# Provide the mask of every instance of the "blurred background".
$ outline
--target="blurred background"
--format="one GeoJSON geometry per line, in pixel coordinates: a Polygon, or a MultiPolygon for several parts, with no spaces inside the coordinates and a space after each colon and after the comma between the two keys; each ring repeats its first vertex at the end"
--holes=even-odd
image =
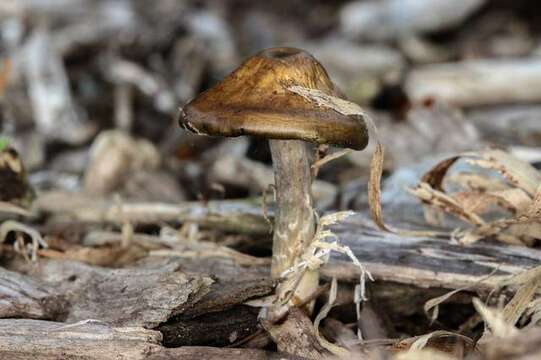
{"type": "MultiPolygon", "coordinates": [[[[396,198],[393,188],[416,182],[420,173],[438,156],[491,145],[503,147],[533,163],[540,161],[541,113],[541,52],[539,6],[537,1],[437,0],[319,1],[295,0],[239,1],[143,0],[1,0],[0,5],[0,135],[18,151],[36,190],[56,189],[87,192],[102,196],[118,194],[124,199],[171,202],[242,197],[260,193],[273,180],[266,141],[252,138],[222,139],[195,136],[179,128],[175,119],[179,107],[202,91],[216,83],[248,57],[262,49],[275,46],[295,46],[309,51],[325,66],[335,82],[350,99],[366,107],[373,116],[386,149],[386,175],[400,174],[399,180],[389,179],[383,201],[396,198]]],[[[364,207],[369,151],[351,153],[321,170],[318,195],[320,207],[357,208],[364,207]]]]}

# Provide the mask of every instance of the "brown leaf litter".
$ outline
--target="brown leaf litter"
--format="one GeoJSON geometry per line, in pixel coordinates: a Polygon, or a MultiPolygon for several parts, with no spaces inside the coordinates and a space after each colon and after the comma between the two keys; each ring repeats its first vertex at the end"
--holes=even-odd
{"type": "Polygon", "coordinates": [[[457,229],[454,234],[454,238],[464,244],[472,243],[483,239],[492,238],[505,243],[517,245],[532,246],[536,240],[540,238],[541,230],[540,218],[541,212],[541,174],[534,167],[502,150],[496,149],[489,149],[479,151],[469,152],[443,160],[426,173],[416,187],[407,191],[421,200],[426,207],[425,217],[429,223],[434,223],[444,213],[452,215],[473,226],[467,229],[457,229]],[[448,174],[450,167],[460,160],[484,170],[498,173],[491,176],[484,173],[462,172],[452,175],[448,174]],[[461,190],[450,192],[444,189],[444,182],[458,186],[461,190]]]}

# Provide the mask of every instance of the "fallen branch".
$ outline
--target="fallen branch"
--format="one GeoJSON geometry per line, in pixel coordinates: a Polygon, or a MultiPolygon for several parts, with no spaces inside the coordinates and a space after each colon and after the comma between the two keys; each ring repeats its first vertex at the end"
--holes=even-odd
{"type": "Polygon", "coordinates": [[[49,192],[41,195],[34,203],[36,211],[69,218],[73,221],[96,223],[104,223],[122,224],[127,222],[134,224],[151,224],[167,222],[177,223],[182,222],[190,222],[199,224],[203,226],[238,233],[261,234],[268,234],[269,226],[266,220],[260,216],[262,207],[255,200],[230,200],[202,202],[188,202],[180,204],[154,203],[120,203],[104,199],[97,199],[91,196],[78,193],[56,192],[49,192]]]}
{"type": "Polygon", "coordinates": [[[456,63],[429,65],[413,70],[408,76],[406,82],[406,90],[413,100],[420,101],[429,98],[436,98],[460,107],[509,103],[533,103],[541,101],[541,62],[537,57],[523,59],[501,60],[475,60],[456,63]]]}
{"type": "Polygon", "coordinates": [[[0,267],[0,318],[23,318],[36,319],[59,320],[65,317],[68,307],[65,297],[54,288],[44,283],[18,273],[6,270],[0,267]]]}
{"type": "Polygon", "coordinates": [[[206,359],[211,360],[302,360],[302,358],[284,354],[274,353],[253,349],[243,349],[200,347],[165,348],[160,345],[161,333],[157,331],[149,330],[139,327],[114,327],[95,320],[87,320],[76,323],[69,324],[37,320],[21,319],[2,319],[0,323],[0,357],[8,359],[25,359],[30,358],[39,360],[60,359],[130,360],[171,360],[175,359],[194,360],[206,359]]]}

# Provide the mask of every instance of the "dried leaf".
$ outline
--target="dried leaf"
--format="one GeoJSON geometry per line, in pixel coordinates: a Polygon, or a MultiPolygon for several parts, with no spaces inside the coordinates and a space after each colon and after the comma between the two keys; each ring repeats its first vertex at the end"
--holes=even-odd
{"type": "Polygon", "coordinates": [[[531,197],[523,190],[518,188],[511,189],[506,189],[498,191],[493,191],[488,193],[499,198],[507,205],[509,209],[516,213],[522,212],[528,209],[532,201],[531,197]]]}
{"type": "Polygon", "coordinates": [[[463,244],[471,244],[482,239],[491,237],[499,234],[498,239],[503,242],[515,245],[525,245],[521,240],[511,236],[506,236],[501,233],[512,225],[522,223],[528,219],[524,218],[521,219],[515,218],[510,219],[501,219],[481,225],[479,227],[460,232],[454,233],[454,239],[463,244]]]}
{"type": "Polygon", "coordinates": [[[455,240],[465,244],[470,244],[484,238],[492,237],[502,242],[517,245],[530,246],[541,237],[541,191],[537,189],[541,184],[541,174],[529,164],[520,160],[501,150],[491,150],[472,152],[448,158],[438,163],[422,177],[422,181],[415,188],[407,190],[429,207],[425,212],[425,219],[431,224],[432,217],[428,217],[434,209],[453,215],[466,222],[472,224],[474,228],[461,231],[457,229],[452,236],[455,240]],[[460,173],[450,179],[462,186],[465,190],[448,194],[443,190],[443,182],[451,165],[461,158],[465,158],[470,164],[497,171],[504,177],[500,182],[486,176],[468,173],[460,173]],[[510,217],[504,217],[487,222],[480,216],[498,208],[512,213],[510,217]],[[511,188],[502,181],[504,179],[515,188],[511,188]]]}
{"type": "Polygon", "coordinates": [[[500,281],[498,284],[499,287],[512,286],[518,286],[533,282],[537,279],[541,278],[541,265],[515,275],[511,276],[508,278],[500,281]]]}
{"type": "Polygon", "coordinates": [[[541,175],[537,169],[536,169],[528,163],[520,160],[501,150],[491,149],[482,151],[469,153],[465,154],[465,156],[472,157],[467,161],[470,163],[485,168],[496,170],[508,181],[515,186],[526,191],[529,195],[534,195],[541,181],[541,175]]]}
{"type": "Polygon", "coordinates": [[[460,288],[449,292],[445,294],[431,299],[426,302],[423,307],[425,312],[430,319],[430,322],[433,323],[437,318],[439,314],[439,305],[443,303],[457,293],[463,291],[467,289],[467,287],[463,287],[465,288],[460,288]],[[430,310],[434,309],[431,315],[430,310]]]}
{"type": "Polygon", "coordinates": [[[504,319],[507,323],[511,325],[515,325],[526,310],[533,298],[541,284],[541,277],[537,277],[532,279],[528,282],[521,286],[510,301],[506,305],[503,310],[504,319]]]}
{"type": "Polygon", "coordinates": [[[422,182],[415,188],[406,190],[424,202],[451,214],[454,215],[460,219],[469,223],[480,226],[484,223],[483,219],[474,213],[466,210],[454,199],[450,196],[440,191],[434,189],[427,183],[422,182]]]}
{"type": "MultiPolygon", "coordinates": [[[[439,330],[427,334],[404,339],[401,340],[392,345],[392,351],[401,351],[405,359],[411,359],[406,355],[413,354],[416,356],[420,354],[428,354],[427,359],[438,359],[440,355],[444,359],[449,359],[446,353],[456,353],[457,351],[461,353],[466,349],[470,350],[475,348],[473,340],[463,335],[456,333],[447,331],[439,330]],[[451,342],[449,338],[456,340],[451,342]]],[[[413,359],[424,358],[426,357],[410,357],[413,359]]],[[[396,355],[393,359],[397,359],[396,355]]]]}
{"type": "Polygon", "coordinates": [[[435,338],[450,337],[454,337],[459,338],[463,340],[470,345],[473,346],[473,340],[463,335],[456,333],[448,331],[439,330],[420,336],[418,336],[411,339],[415,339],[410,345],[409,349],[414,351],[416,350],[420,350],[426,347],[429,341],[430,340],[435,338]]]}
{"type": "Polygon", "coordinates": [[[295,93],[316,104],[316,105],[332,109],[341,114],[348,115],[359,115],[365,117],[367,116],[365,111],[358,105],[350,101],[329,95],[322,91],[315,89],[307,88],[299,86],[292,86],[287,89],[295,93]]]}
{"type": "MultiPolygon", "coordinates": [[[[541,186],[536,193],[533,200],[529,205],[527,209],[511,218],[507,218],[499,219],[489,223],[483,224],[473,229],[463,232],[457,236],[457,240],[465,244],[469,244],[484,238],[496,236],[498,240],[512,244],[519,245],[527,245],[531,243],[531,239],[512,236],[508,234],[503,234],[503,231],[508,229],[514,225],[521,225],[524,233],[529,234],[532,229],[528,228],[533,225],[533,229],[534,231],[541,218],[540,216],[541,210],[541,186]]],[[[516,227],[515,229],[515,234],[519,232],[516,227]]]]}
{"type": "Polygon", "coordinates": [[[434,166],[421,178],[421,182],[427,183],[433,188],[442,192],[444,192],[442,185],[444,177],[446,176],[447,172],[452,165],[461,157],[459,156],[455,156],[441,161],[434,166]]]}
{"type": "Polygon", "coordinates": [[[370,174],[368,188],[368,201],[371,215],[373,220],[381,230],[389,232],[394,232],[386,226],[383,219],[381,203],[381,178],[383,169],[384,153],[384,148],[378,141],[370,163],[370,174]]]}
{"type": "Polygon", "coordinates": [[[456,192],[451,195],[466,211],[481,215],[489,211],[495,206],[503,209],[514,214],[525,210],[531,204],[532,200],[529,195],[525,193],[522,189],[515,188],[513,189],[507,189],[499,191],[487,192],[468,191],[460,192],[456,192]]]}
{"type": "MultiPolygon", "coordinates": [[[[472,287],[470,286],[472,285],[456,289],[445,294],[431,299],[425,302],[424,309],[425,313],[430,317],[432,324],[436,320],[439,314],[439,305],[446,301],[454,295],[459,292],[467,290],[472,287]],[[434,310],[431,316],[429,313],[431,309],[435,309],[434,310]]],[[[494,275],[500,268],[495,268],[491,273],[486,276],[479,279],[476,283],[480,283],[494,276],[494,275]]]]}
{"type": "Polygon", "coordinates": [[[321,309],[314,321],[315,334],[321,345],[332,353],[342,358],[346,358],[351,357],[350,352],[346,349],[330,342],[320,335],[319,330],[320,323],[328,314],[332,308],[336,299],[337,293],[337,280],[333,277],[331,282],[331,286],[329,292],[329,297],[327,302],[321,309]]]}
{"type": "Polygon", "coordinates": [[[509,189],[508,185],[503,183],[499,180],[485,175],[468,172],[460,172],[455,174],[451,174],[446,177],[446,181],[452,183],[456,184],[462,187],[463,189],[478,192],[499,191],[509,189]]]}
{"type": "Polygon", "coordinates": [[[541,231],[541,223],[536,221],[534,222],[529,222],[516,224],[512,224],[505,232],[496,236],[496,239],[500,241],[509,243],[508,238],[518,239],[520,241],[520,245],[533,246],[540,237],[541,231]]]}
{"type": "MultiPolygon", "coordinates": [[[[519,332],[514,326],[507,323],[503,312],[500,310],[486,306],[481,300],[477,298],[472,298],[473,304],[478,313],[479,313],[494,336],[503,338],[515,335],[519,332]]],[[[482,336],[486,336],[487,332],[486,333],[482,336]]]]}

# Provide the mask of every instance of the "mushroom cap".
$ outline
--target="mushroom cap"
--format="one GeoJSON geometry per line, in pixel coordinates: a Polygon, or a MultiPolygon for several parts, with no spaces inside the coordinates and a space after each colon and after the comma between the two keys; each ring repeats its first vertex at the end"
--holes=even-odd
{"type": "Polygon", "coordinates": [[[216,136],[230,136],[251,135],[274,139],[294,139],[361,150],[368,144],[368,134],[364,120],[361,115],[344,115],[332,109],[320,106],[289,90],[290,86],[298,86],[321,91],[329,95],[344,98],[332,82],[322,65],[311,54],[299,49],[283,47],[263,50],[247,60],[223,80],[188,103],[180,112],[179,122],[182,127],[195,133],[216,136]]]}

